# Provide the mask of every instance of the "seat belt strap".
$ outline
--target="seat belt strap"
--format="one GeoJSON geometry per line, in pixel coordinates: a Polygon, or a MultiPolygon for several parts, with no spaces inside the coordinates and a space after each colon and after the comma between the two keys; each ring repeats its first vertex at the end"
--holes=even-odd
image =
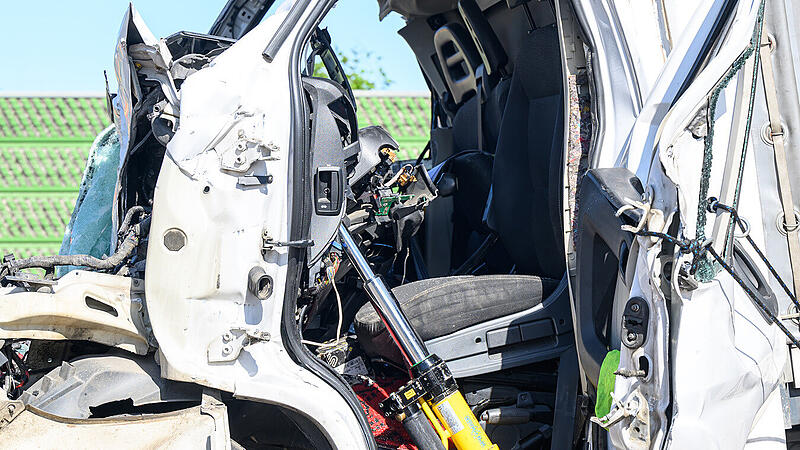
{"type": "Polygon", "coordinates": [[[798,233],[799,225],[795,213],[785,148],[784,130],[782,126],[772,62],[769,41],[766,33],[762,33],[762,39],[760,45],[762,75],[764,87],[776,168],[779,194],[782,205],[793,281],[794,292],[796,296],[800,287],[800,237],[798,233]]]}
{"type": "Polygon", "coordinates": [[[476,85],[477,121],[476,125],[477,129],[477,146],[478,150],[483,151],[484,149],[483,126],[482,113],[484,97],[485,69],[484,65],[482,64],[476,69],[476,85]]]}

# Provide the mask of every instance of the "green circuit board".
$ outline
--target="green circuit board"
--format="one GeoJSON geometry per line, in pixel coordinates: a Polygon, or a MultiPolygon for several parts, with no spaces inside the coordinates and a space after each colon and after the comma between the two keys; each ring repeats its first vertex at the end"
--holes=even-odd
{"type": "Polygon", "coordinates": [[[388,216],[391,208],[393,205],[404,202],[412,198],[414,195],[398,194],[390,196],[382,197],[380,199],[380,205],[377,212],[376,211],[376,216],[388,216]]]}

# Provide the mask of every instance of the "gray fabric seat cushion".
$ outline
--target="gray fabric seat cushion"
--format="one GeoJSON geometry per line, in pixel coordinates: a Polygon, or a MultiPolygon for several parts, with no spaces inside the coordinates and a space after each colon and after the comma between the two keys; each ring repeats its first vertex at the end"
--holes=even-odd
{"type": "MultiPolygon", "coordinates": [[[[556,288],[558,281],[527,275],[484,275],[480,276],[460,276],[426,279],[396,287],[393,291],[409,321],[422,339],[427,340],[450,334],[477,324],[525,310],[537,305],[556,288]]],[[[402,365],[401,356],[380,318],[371,304],[367,303],[356,313],[354,327],[363,350],[371,357],[379,356],[402,365]]]]}

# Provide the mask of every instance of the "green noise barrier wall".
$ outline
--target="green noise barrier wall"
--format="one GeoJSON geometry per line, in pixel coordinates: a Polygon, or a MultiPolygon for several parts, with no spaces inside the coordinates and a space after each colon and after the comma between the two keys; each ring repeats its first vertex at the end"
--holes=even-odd
{"type": "MultiPolygon", "coordinates": [[[[110,124],[106,109],[106,99],[98,95],[74,95],[0,94],[0,255],[13,253],[18,259],[38,254],[46,255],[57,254],[74,205],[90,146],[97,134],[110,124]]],[[[400,143],[402,159],[413,159],[422,151],[428,140],[430,121],[430,99],[425,95],[369,91],[365,93],[356,93],[358,108],[359,126],[382,125],[400,143]]]]}

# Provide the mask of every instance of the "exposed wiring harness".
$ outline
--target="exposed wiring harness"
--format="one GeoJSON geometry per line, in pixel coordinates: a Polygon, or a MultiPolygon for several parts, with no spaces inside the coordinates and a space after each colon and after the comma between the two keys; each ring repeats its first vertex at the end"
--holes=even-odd
{"type": "Polygon", "coordinates": [[[334,292],[337,303],[338,315],[338,319],[336,331],[336,337],[334,341],[326,343],[321,343],[308,340],[300,340],[304,344],[324,348],[329,348],[338,346],[341,341],[341,330],[343,323],[343,309],[341,297],[336,284],[335,275],[338,271],[341,261],[341,257],[335,253],[331,253],[330,256],[331,263],[326,267],[324,285],[330,284],[334,292]]]}
{"type": "Polygon", "coordinates": [[[405,164],[394,176],[384,183],[383,187],[391,187],[401,180],[402,177],[409,177],[413,172],[414,168],[415,167],[409,164],[405,164]]]}
{"type": "Polygon", "coordinates": [[[17,398],[20,394],[20,390],[29,380],[29,370],[22,357],[17,352],[12,346],[12,341],[7,341],[6,345],[1,349],[3,355],[6,360],[5,364],[0,368],[0,375],[3,379],[2,383],[7,395],[11,398],[17,398]]]}
{"type": "Polygon", "coordinates": [[[10,274],[14,274],[23,269],[34,268],[51,269],[57,266],[67,266],[86,267],[98,270],[112,270],[129,259],[134,250],[138,247],[141,237],[148,235],[150,224],[150,216],[143,217],[136,225],[131,225],[134,216],[141,216],[146,211],[140,206],[135,206],[129,209],[120,227],[120,234],[125,236],[113,255],[103,258],[98,258],[88,255],[70,255],[36,256],[18,260],[13,259],[5,262],[3,270],[10,274]]]}

